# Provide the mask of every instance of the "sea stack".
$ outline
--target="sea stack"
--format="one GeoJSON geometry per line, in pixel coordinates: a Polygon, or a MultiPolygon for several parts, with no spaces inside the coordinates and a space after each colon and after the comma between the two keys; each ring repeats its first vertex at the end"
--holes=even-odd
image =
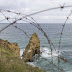
{"type": "Polygon", "coordinates": [[[25,52],[24,50],[22,57],[23,55],[23,61],[26,62],[30,61],[31,62],[34,55],[36,54],[40,55],[40,41],[38,36],[37,33],[33,33],[32,37],[31,37],[29,42],[26,48],[25,47],[25,52]]]}

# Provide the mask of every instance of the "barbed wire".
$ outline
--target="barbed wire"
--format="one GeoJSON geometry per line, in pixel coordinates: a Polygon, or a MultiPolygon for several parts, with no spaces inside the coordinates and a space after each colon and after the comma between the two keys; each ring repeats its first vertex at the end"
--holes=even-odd
{"type": "MultiPolygon", "coordinates": [[[[58,66],[54,64],[54,62],[53,62],[53,49],[56,51],[56,49],[53,43],[45,31],[43,30],[43,28],[41,27],[39,23],[37,23],[37,21],[33,17],[30,16],[35,15],[46,11],[56,10],[56,9],[64,9],[64,8],[69,8],[72,7],[72,5],[69,5],[69,6],[64,6],[64,5],[63,6],[55,7],[54,8],[50,8],[40,11],[28,15],[17,12],[14,12],[10,10],[3,10],[3,9],[0,9],[0,12],[3,15],[4,19],[0,20],[0,22],[3,22],[4,20],[7,20],[9,23],[9,24],[0,30],[0,33],[5,30],[6,28],[10,27],[11,25],[17,29],[21,31],[30,39],[30,37],[28,35],[27,32],[20,28],[20,27],[18,27],[18,26],[14,25],[15,23],[17,23],[18,21],[23,21],[28,23],[36,27],[39,31],[42,32],[44,36],[46,37],[47,40],[49,45],[50,45],[50,49],[51,49],[51,61],[48,60],[48,59],[42,57],[42,59],[43,59],[49,62],[49,64],[43,67],[48,67],[49,65],[52,64],[52,70],[54,72],[54,67],[58,68],[58,72],[59,72],[59,69],[61,72],[64,72],[64,69],[60,66],[60,60],[63,60],[65,62],[69,63],[69,64],[72,64],[72,62],[70,62],[65,58],[61,56],[54,56],[58,58],[58,66]],[[3,12],[13,13],[13,14],[20,15],[21,17],[20,18],[10,18],[10,17],[6,17],[5,14],[3,12]],[[12,22],[10,21],[10,19],[14,19],[14,21],[12,22]],[[28,17],[30,17],[28,18],[28,17]],[[31,18],[29,19],[29,18],[31,18]],[[52,47],[53,46],[53,47],[52,47]]],[[[72,13],[72,10],[68,17],[66,18],[65,23],[63,24],[62,30],[60,34],[59,47],[58,48],[60,48],[61,45],[61,39],[62,39],[63,32],[65,25],[66,24],[69,18],[71,16],[72,13]]]]}
{"type": "Polygon", "coordinates": [[[70,13],[68,16],[65,21],[66,22],[62,25],[62,27],[63,25],[62,30],[60,34],[59,46],[58,48],[60,49],[61,41],[61,40],[63,33],[64,29],[66,24],[69,19],[69,18],[72,14],[72,9],[70,13]]]}
{"type": "MultiPolygon", "coordinates": [[[[38,28],[44,35],[47,39],[49,44],[50,44],[50,41],[56,51],[55,47],[49,38],[48,37],[44,30],[41,28],[40,24],[37,23],[36,20],[34,20],[34,18],[29,16],[33,21],[30,20],[30,19],[27,18],[27,17],[25,18],[26,20],[22,20],[31,24],[38,28]],[[28,20],[32,22],[25,21],[28,20]],[[34,23],[33,21],[35,21],[34,23]],[[36,23],[35,23],[36,22],[36,23]]],[[[9,18],[8,17],[5,17],[11,23],[9,20],[9,18]]],[[[18,29],[22,30],[24,33],[27,33],[23,31],[22,29],[19,28],[18,29]]],[[[21,13],[16,13],[16,14],[21,14],[21,13]]],[[[26,34],[28,36],[28,38],[30,37],[26,34]]],[[[11,11],[9,11],[10,13],[11,11]]],[[[5,16],[3,13],[1,12],[5,16]]],[[[50,47],[52,46],[50,45],[50,47]]],[[[13,12],[14,13],[14,12],[13,12]]],[[[25,14],[24,15],[25,15],[25,14]]]]}
{"type": "MultiPolygon", "coordinates": [[[[27,36],[27,32],[26,32],[17,26],[11,25],[14,27],[20,30],[21,31],[30,39],[28,35],[27,36]]],[[[0,11],[3,15],[5,18],[5,20],[6,18],[8,22],[11,23],[9,20],[9,18],[7,17],[0,11]]]]}

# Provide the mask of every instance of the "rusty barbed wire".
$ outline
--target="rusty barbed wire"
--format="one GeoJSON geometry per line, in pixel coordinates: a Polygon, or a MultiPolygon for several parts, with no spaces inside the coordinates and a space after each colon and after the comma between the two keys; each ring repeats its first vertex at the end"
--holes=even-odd
{"type": "MultiPolygon", "coordinates": [[[[72,10],[66,19],[64,24],[63,25],[62,30],[60,34],[59,44],[59,48],[58,46],[59,50],[61,45],[61,40],[63,33],[65,25],[67,22],[69,18],[72,14],[72,10]]],[[[69,63],[67,60],[62,57],[59,57],[58,55],[58,70],[59,68],[60,59],[64,61],[69,63]]],[[[59,72],[59,70],[57,71],[59,72]]],[[[71,64],[71,63],[70,62],[70,64],[71,64]]]]}
{"type": "MultiPolygon", "coordinates": [[[[63,6],[56,7],[52,8],[50,8],[40,11],[27,15],[21,13],[10,11],[12,10],[6,10],[0,9],[0,13],[2,13],[2,14],[5,18],[6,19],[2,19],[0,22],[5,21],[3,20],[7,20],[10,24],[9,24],[0,30],[0,33],[10,26],[12,25],[14,27],[19,30],[20,30],[30,39],[27,33],[28,32],[26,32],[22,29],[19,27],[15,25],[13,25],[19,21],[24,21],[30,24],[35,26],[39,31],[41,31],[46,38],[48,42],[49,46],[50,44],[51,54],[51,61],[52,62],[48,61],[49,60],[42,57],[42,59],[47,60],[49,63],[50,64],[44,67],[48,67],[51,63],[52,65],[52,71],[54,66],[58,68],[58,72],[59,72],[60,69],[61,72],[64,71],[63,69],[59,67],[60,63],[60,60],[63,60],[65,62],[72,64],[72,63],[67,60],[66,58],[59,56],[57,56],[58,60],[58,66],[53,63],[53,49],[54,48],[56,52],[56,49],[50,38],[49,38],[47,34],[40,25],[41,24],[37,23],[37,21],[32,17],[30,16],[37,14],[47,11],[55,10],[58,9],[62,9],[70,7],[72,7],[72,5],[66,6],[63,5],[63,6]],[[21,15],[21,17],[19,18],[14,18],[6,17],[4,13],[3,12],[13,13],[14,14],[21,15]],[[10,19],[14,19],[14,21],[12,22],[10,22],[10,19]],[[29,17],[30,17],[30,19],[26,18],[29,17]],[[51,47],[53,46],[53,48],[51,47]]],[[[63,31],[66,23],[70,16],[71,16],[72,12],[71,10],[71,12],[68,17],[67,17],[62,29],[59,42],[59,47],[60,49],[62,34],[63,36],[63,31]]]]}
{"type": "MultiPolygon", "coordinates": [[[[47,38],[48,42],[50,44],[50,41],[52,44],[55,50],[56,50],[53,44],[51,41],[48,37],[44,30],[41,28],[40,24],[37,23],[36,20],[34,20],[34,18],[32,17],[31,18],[33,21],[30,20],[31,19],[25,18],[26,20],[23,20],[33,25],[36,27],[44,34],[44,36],[47,38]],[[26,21],[26,20],[32,21],[31,22],[26,21]],[[33,21],[35,21],[34,23],[33,21]],[[36,22],[36,23],[35,23],[36,22]]],[[[21,31],[23,31],[29,39],[29,36],[26,34],[26,32],[23,31],[22,29],[18,28],[17,26],[16,28],[20,29],[21,31]]],[[[9,18],[5,16],[5,15],[1,12],[4,16],[11,23],[9,20],[9,18]]],[[[11,12],[11,11],[10,11],[11,12]]],[[[14,25],[13,25],[14,26],[14,25]]]]}
{"type": "MultiPolygon", "coordinates": [[[[18,22],[16,21],[22,20],[22,19],[27,17],[33,15],[43,12],[52,10],[61,8],[61,9],[65,8],[72,7],[72,5],[68,6],[63,6],[65,5],[57,7],[44,10],[37,12],[33,13],[29,15],[27,15],[24,17],[17,20],[12,23],[12,24],[18,22]]],[[[21,14],[22,13],[12,12],[13,13],[17,14],[21,14]]],[[[6,10],[3,11],[11,12],[12,11],[6,10]]],[[[8,26],[3,29],[3,30],[8,27],[11,25],[8,25],[8,26]]],[[[51,43],[49,41],[51,40],[48,40],[49,44],[51,43]]],[[[52,45],[54,46],[53,43],[52,45]]],[[[2,10],[1,8],[0,10],[2,10]]],[[[25,14],[24,13],[24,15],[25,15],[25,14]]],[[[2,30],[1,29],[1,31],[2,31],[2,30]]]]}
{"type": "MultiPolygon", "coordinates": [[[[66,5],[62,5],[58,7],[50,8],[43,10],[36,12],[25,16],[27,16],[27,17],[37,14],[47,11],[58,9],[61,9],[68,8],[72,7],[72,5],[64,6],[66,5]]],[[[26,15],[18,12],[12,12],[14,11],[0,9],[0,11],[5,11],[17,14],[18,15],[26,15]]]]}
{"type": "MultiPolygon", "coordinates": [[[[25,31],[20,28],[17,26],[11,25],[14,27],[20,30],[21,31],[30,39],[30,38],[25,31]]],[[[5,18],[5,20],[6,18],[8,22],[11,23],[9,20],[9,18],[7,17],[0,11],[3,15],[5,18]]]]}
{"type": "MultiPolygon", "coordinates": [[[[58,9],[62,9],[70,7],[72,7],[72,5],[68,5],[70,6],[62,6],[51,8],[40,11],[27,15],[20,18],[15,21],[12,22],[14,23],[12,23],[3,29],[3,30],[12,25],[18,21],[23,19],[24,18],[34,15],[40,13],[47,11],[58,9]]],[[[4,9],[0,9],[0,11],[2,10],[4,9]]],[[[2,31],[1,29],[0,33],[2,31]]],[[[8,12],[10,12],[9,10],[8,12]]],[[[17,13],[16,12],[16,14],[17,14],[17,13]]]]}
{"type": "MultiPolygon", "coordinates": [[[[42,59],[46,60],[47,61],[53,65],[54,66],[58,68],[58,66],[51,62],[47,59],[42,57],[42,59]]],[[[59,68],[60,71],[63,71],[63,69],[59,68]]]]}
{"type": "Polygon", "coordinates": [[[62,26],[63,26],[62,29],[61,33],[60,34],[59,46],[58,48],[60,48],[62,35],[63,35],[63,32],[65,25],[67,22],[69,18],[72,14],[72,10],[66,19],[65,22],[62,26]]]}

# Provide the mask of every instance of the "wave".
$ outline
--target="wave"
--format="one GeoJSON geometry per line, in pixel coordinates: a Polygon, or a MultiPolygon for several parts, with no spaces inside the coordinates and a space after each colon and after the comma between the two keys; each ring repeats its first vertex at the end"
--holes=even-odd
{"type": "MultiPolygon", "coordinates": [[[[51,50],[49,48],[45,47],[41,47],[40,49],[41,53],[41,56],[45,58],[51,57],[51,50]]],[[[61,54],[61,52],[57,50],[55,51],[53,51],[53,56],[56,57],[61,54]]],[[[20,51],[20,55],[21,57],[24,51],[24,49],[21,49],[20,51]]]]}
{"type": "MultiPolygon", "coordinates": [[[[41,52],[41,56],[45,58],[51,57],[51,50],[50,49],[46,47],[42,47],[40,50],[41,52]]],[[[56,57],[61,54],[61,52],[57,50],[55,52],[54,50],[52,56],[56,57]]]]}
{"type": "Polygon", "coordinates": [[[20,49],[20,56],[22,60],[22,55],[25,49],[20,49]]]}

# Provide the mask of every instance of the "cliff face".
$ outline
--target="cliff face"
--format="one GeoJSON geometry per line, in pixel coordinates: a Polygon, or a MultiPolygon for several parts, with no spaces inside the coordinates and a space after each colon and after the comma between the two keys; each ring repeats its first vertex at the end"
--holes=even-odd
{"type": "Polygon", "coordinates": [[[20,49],[17,43],[11,43],[6,40],[4,40],[0,39],[0,47],[6,48],[10,48],[14,54],[15,54],[20,57],[20,49]]]}
{"type": "Polygon", "coordinates": [[[24,62],[20,59],[20,57],[18,57],[20,52],[19,51],[20,49],[18,49],[19,48],[18,45],[15,43],[14,44],[9,43],[8,41],[4,41],[4,40],[0,39],[0,72],[45,72],[45,71],[43,71],[37,67],[33,67],[29,65],[24,62]],[[17,56],[18,53],[18,56],[17,56]],[[17,51],[16,50],[17,49],[17,51]],[[17,48],[16,47],[17,47],[17,48]],[[16,48],[16,49],[15,48],[16,48]],[[18,51],[18,52],[17,51],[18,51]]]}
{"type": "Polygon", "coordinates": [[[13,52],[18,56],[20,56],[20,49],[17,43],[11,43],[13,44],[9,43],[8,44],[8,45],[13,52]]]}
{"type": "Polygon", "coordinates": [[[24,52],[23,53],[23,61],[27,62],[28,61],[32,61],[32,57],[36,54],[40,55],[40,41],[38,36],[35,32],[30,39],[30,40],[24,52]]]}

